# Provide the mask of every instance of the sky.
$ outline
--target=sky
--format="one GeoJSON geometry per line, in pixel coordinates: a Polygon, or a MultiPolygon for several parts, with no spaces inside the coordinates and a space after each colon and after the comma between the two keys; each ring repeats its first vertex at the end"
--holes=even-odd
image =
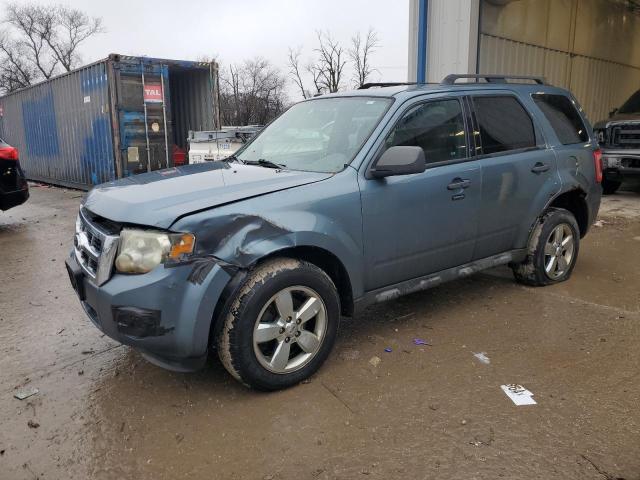
{"type": "MultiPolygon", "coordinates": [[[[302,64],[306,63],[313,58],[317,30],[328,31],[345,46],[349,46],[350,38],[359,30],[364,37],[370,26],[377,31],[381,45],[371,59],[378,71],[371,81],[407,81],[408,22],[409,0],[325,0],[321,2],[302,0],[181,0],[111,0],[107,1],[63,0],[64,4],[81,9],[93,16],[102,17],[106,32],[89,39],[80,48],[83,64],[104,58],[110,53],[141,55],[164,58],[194,60],[205,56],[218,58],[222,67],[258,56],[266,58],[286,72],[288,47],[302,48],[302,64]]],[[[294,84],[290,82],[287,90],[291,101],[302,99],[294,84]]],[[[60,0],[39,0],[43,4],[57,4],[60,0]]]]}

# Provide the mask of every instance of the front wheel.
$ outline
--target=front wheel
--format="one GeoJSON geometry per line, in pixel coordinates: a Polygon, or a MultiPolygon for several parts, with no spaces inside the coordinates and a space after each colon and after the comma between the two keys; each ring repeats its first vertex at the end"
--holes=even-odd
{"type": "Polygon", "coordinates": [[[522,283],[534,286],[542,286],[562,282],[569,278],[575,265],[578,256],[580,236],[578,225],[572,213],[564,209],[552,208],[543,215],[531,235],[527,259],[522,263],[512,267],[516,279],[522,283]]]}
{"type": "Polygon", "coordinates": [[[310,263],[290,258],[278,258],[266,262],[252,271],[241,288],[224,320],[224,324],[218,339],[218,352],[223,365],[236,378],[246,385],[261,390],[277,390],[297,384],[311,375],[320,367],[330,353],[336,337],[340,315],[339,297],[335,286],[328,275],[322,270],[310,263]]]}

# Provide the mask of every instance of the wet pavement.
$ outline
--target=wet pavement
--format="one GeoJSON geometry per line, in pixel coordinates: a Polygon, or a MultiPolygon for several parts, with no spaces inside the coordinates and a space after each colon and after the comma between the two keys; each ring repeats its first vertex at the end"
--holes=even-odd
{"type": "Polygon", "coordinates": [[[251,391],[235,382],[214,359],[205,370],[194,374],[173,374],[149,364],[135,352],[102,336],[86,319],[68,282],[64,268],[81,192],[34,186],[29,203],[0,215],[0,479],[322,479],[457,478],[640,479],[640,194],[624,192],[604,199],[602,221],[583,242],[572,280],[554,287],[528,288],[515,283],[506,267],[373,307],[357,318],[343,322],[335,350],[323,368],[310,381],[286,391],[268,394],[251,391]],[[516,407],[499,386],[517,382],[532,392],[538,405],[516,407]],[[23,400],[14,399],[15,392],[36,387],[40,393],[23,400]],[[484,352],[491,363],[480,362],[473,354],[484,352]],[[432,345],[415,345],[415,338],[425,339],[432,345]]]}

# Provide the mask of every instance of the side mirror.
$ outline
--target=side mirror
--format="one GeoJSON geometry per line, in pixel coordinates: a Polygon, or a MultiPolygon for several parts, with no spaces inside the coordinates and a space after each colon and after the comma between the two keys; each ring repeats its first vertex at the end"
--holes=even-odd
{"type": "Polygon", "coordinates": [[[615,108],[609,112],[609,117],[612,117],[613,116],[618,112],[618,108],[615,108]]]}
{"type": "Polygon", "coordinates": [[[424,172],[426,168],[426,162],[424,152],[422,148],[413,146],[395,146],[387,149],[378,160],[375,165],[370,171],[371,175],[375,178],[382,178],[390,176],[406,175],[424,172]]]}

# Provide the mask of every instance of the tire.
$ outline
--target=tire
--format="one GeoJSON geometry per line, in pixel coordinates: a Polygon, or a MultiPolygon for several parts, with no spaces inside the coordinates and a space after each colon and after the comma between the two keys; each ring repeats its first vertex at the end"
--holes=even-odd
{"type": "Polygon", "coordinates": [[[524,284],[532,286],[543,286],[562,282],[570,278],[578,257],[580,238],[579,228],[573,214],[564,209],[556,208],[551,208],[540,218],[531,235],[528,248],[528,254],[526,260],[522,263],[512,267],[516,280],[524,284]],[[558,246],[556,240],[561,233],[561,243],[568,239],[566,245],[558,246]],[[551,258],[555,256],[555,262],[551,258]]]}
{"type": "Polygon", "coordinates": [[[618,189],[621,186],[622,182],[618,181],[607,180],[607,178],[603,179],[601,184],[602,186],[602,191],[604,195],[610,195],[615,193],[618,189]]]}
{"type": "Polygon", "coordinates": [[[336,287],[328,275],[321,269],[310,263],[290,258],[276,258],[257,266],[248,276],[223,319],[224,323],[217,339],[218,353],[221,361],[230,374],[247,386],[260,390],[272,391],[296,385],[316,372],[326,359],[334,345],[340,319],[340,304],[336,287]]]}

